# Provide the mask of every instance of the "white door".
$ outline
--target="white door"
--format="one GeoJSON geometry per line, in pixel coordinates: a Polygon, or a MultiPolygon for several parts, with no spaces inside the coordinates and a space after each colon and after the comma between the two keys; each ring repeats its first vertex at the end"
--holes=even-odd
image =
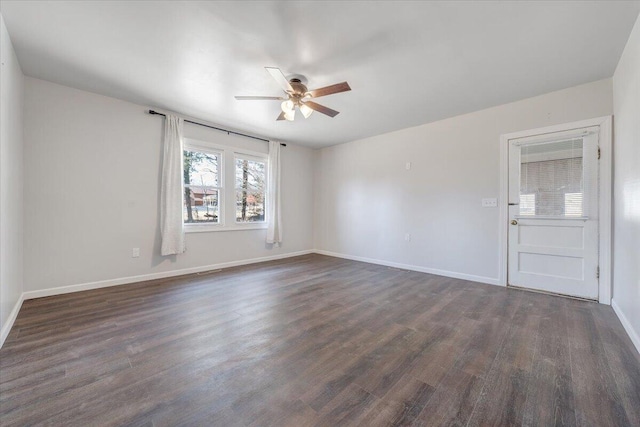
{"type": "Polygon", "coordinates": [[[508,244],[508,285],[591,299],[598,299],[598,141],[598,126],[568,131],[509,140],[509,209],[508,244]]]}

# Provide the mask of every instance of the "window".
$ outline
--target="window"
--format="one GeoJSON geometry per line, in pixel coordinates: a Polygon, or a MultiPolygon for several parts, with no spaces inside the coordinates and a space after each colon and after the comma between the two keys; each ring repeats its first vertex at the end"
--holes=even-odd
{"type": "Polygon", "coordinates": [[[583,193],[564,193],[565,203],[565,216],[583,216],[583,193]]]}
{"type": "Polygon", "coordinates": [[[521,194],[520,197],[519,207],[520,209],[520,215],[535,215],[535,201],[536,199],[535,194],[521,194]]]}
{"type": "Polygon", "coordinates": [[[560,217],[581,217],[584,213],[583,199],[584,189],[583,142],[581,138],[522,146],[521,150],[520,181],[520,215],[527,216],[560,217]]]}
{"type": "Polygon", "coordinates": [[[266,161],[241,155],[236,155],[235,162],[235,179],[236,209],[235,216],[238,223],[256,222],[265,222],[265,215],[266,161]]]}
{"type": "Polygon", "coordinates": [[[183,176],[184,200],[183,219],[186,232],[217,231],[258,228],[266,228],[266,183],[268,162],[266,154],[244,151],[240,152],[230,147],[216,146],[210,143],[186,139],[183,155],[184,174],[183,176]]]}
{"type": "Polygon", "coordinates": [[[184,170],[184,206],[183,219],[185,223],[220,223],[220,216],[222,192],[220,169],[222,158],[221,153],[213,151],[206,151],[194,149],[184,150],[183,156],[184,170]]]}

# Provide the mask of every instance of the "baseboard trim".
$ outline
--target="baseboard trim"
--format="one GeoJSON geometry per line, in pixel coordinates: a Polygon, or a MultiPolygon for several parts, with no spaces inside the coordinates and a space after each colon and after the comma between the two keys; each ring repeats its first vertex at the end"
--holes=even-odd
{"type": "Polygon", "coordinates": [[[45,289],[41,290],[24,292],[23,297],[24,300],[39,298],[82,291],[146,281],[173,277],[213,270],[233,267],[276,260],[299,256],[309,254],[315,252],[312,250],[301,251],[285,253],[271,256],[248,259],[215,264],[197,267],[167,271],[149,274],[132,276],[121,278],[111,279],[66,286],[45,289]]]}
{"type": "Polygon", "coordinates": [[[467,274],[413,265],[405,264],[370,258],[350,255],[322,250],[315,250],[314,252],[318,254],[340,258],[374,264],[390,267],[420,272],[459,279],[466,280],[499,286],[505,286],[498,282],[500,279],[494,278],[467,274]]]}
{"type": "Polygon", "coordinates": [[[497,278],[493,278],[424,267],[364,257],[350,255],[322,250],[306,250],[250,259],[234,261],[203,266],[127,277],[90,282],[79,284],[24,292],[20,301],[57,295],[114,286],[191,274],[212,270],[239,266],[282,259],[315,253],[323,255],[346,259],[380,265],[431,274],[488,284],[502,286],[497,278]]]}
{"type": "Polygon", "coordinates": [[[0,332],[0,349],[3,345],[11,330],[19,312],[21,307],[24,300],[24,293],[22,293],[15,304],[0,332]]]}
{"type": "Polygon", "coordinates": [[[611,305],[614,311],[618,317],[625,330],[636,348],[636,349],[640,354],[640,334],[634,330],[632,325],[614,299],[611,300],[611,305]]]}

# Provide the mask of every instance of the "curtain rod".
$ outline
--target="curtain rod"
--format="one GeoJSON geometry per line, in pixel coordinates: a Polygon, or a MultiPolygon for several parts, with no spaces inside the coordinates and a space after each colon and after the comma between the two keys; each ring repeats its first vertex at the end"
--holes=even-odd
{"type": "MultiPolygon", "coordinates": [[[[224,132],[228,134],[232,134],[245,137],[262,141],[269,142],[269,140],[249,135],[225,129],[220,128],[206,124],[184,119],[184,123],[185,122],[205,127],[213,129],[224,132]]],[[[149,110],[148,113],[152,115],[158,115],[166,117],[166,114],[154,111],[155,110],[149,110]]],[[[286,144],[282,143],[280,145],[286,147],[286,144]]]]}

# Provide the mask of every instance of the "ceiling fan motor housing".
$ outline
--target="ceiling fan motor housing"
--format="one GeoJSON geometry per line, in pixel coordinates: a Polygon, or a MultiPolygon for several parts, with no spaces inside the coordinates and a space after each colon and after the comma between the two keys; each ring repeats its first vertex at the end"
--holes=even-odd
{"type": "Polygon", "coordinates": [[[293,103],[299,104],[300,100],[304,97],[308,90],[306,86],[302,82],[299,78],[292,78],[288,81],[294,90],[294,92],[290,96],[291,100],[295,102],[293,103]]]}

